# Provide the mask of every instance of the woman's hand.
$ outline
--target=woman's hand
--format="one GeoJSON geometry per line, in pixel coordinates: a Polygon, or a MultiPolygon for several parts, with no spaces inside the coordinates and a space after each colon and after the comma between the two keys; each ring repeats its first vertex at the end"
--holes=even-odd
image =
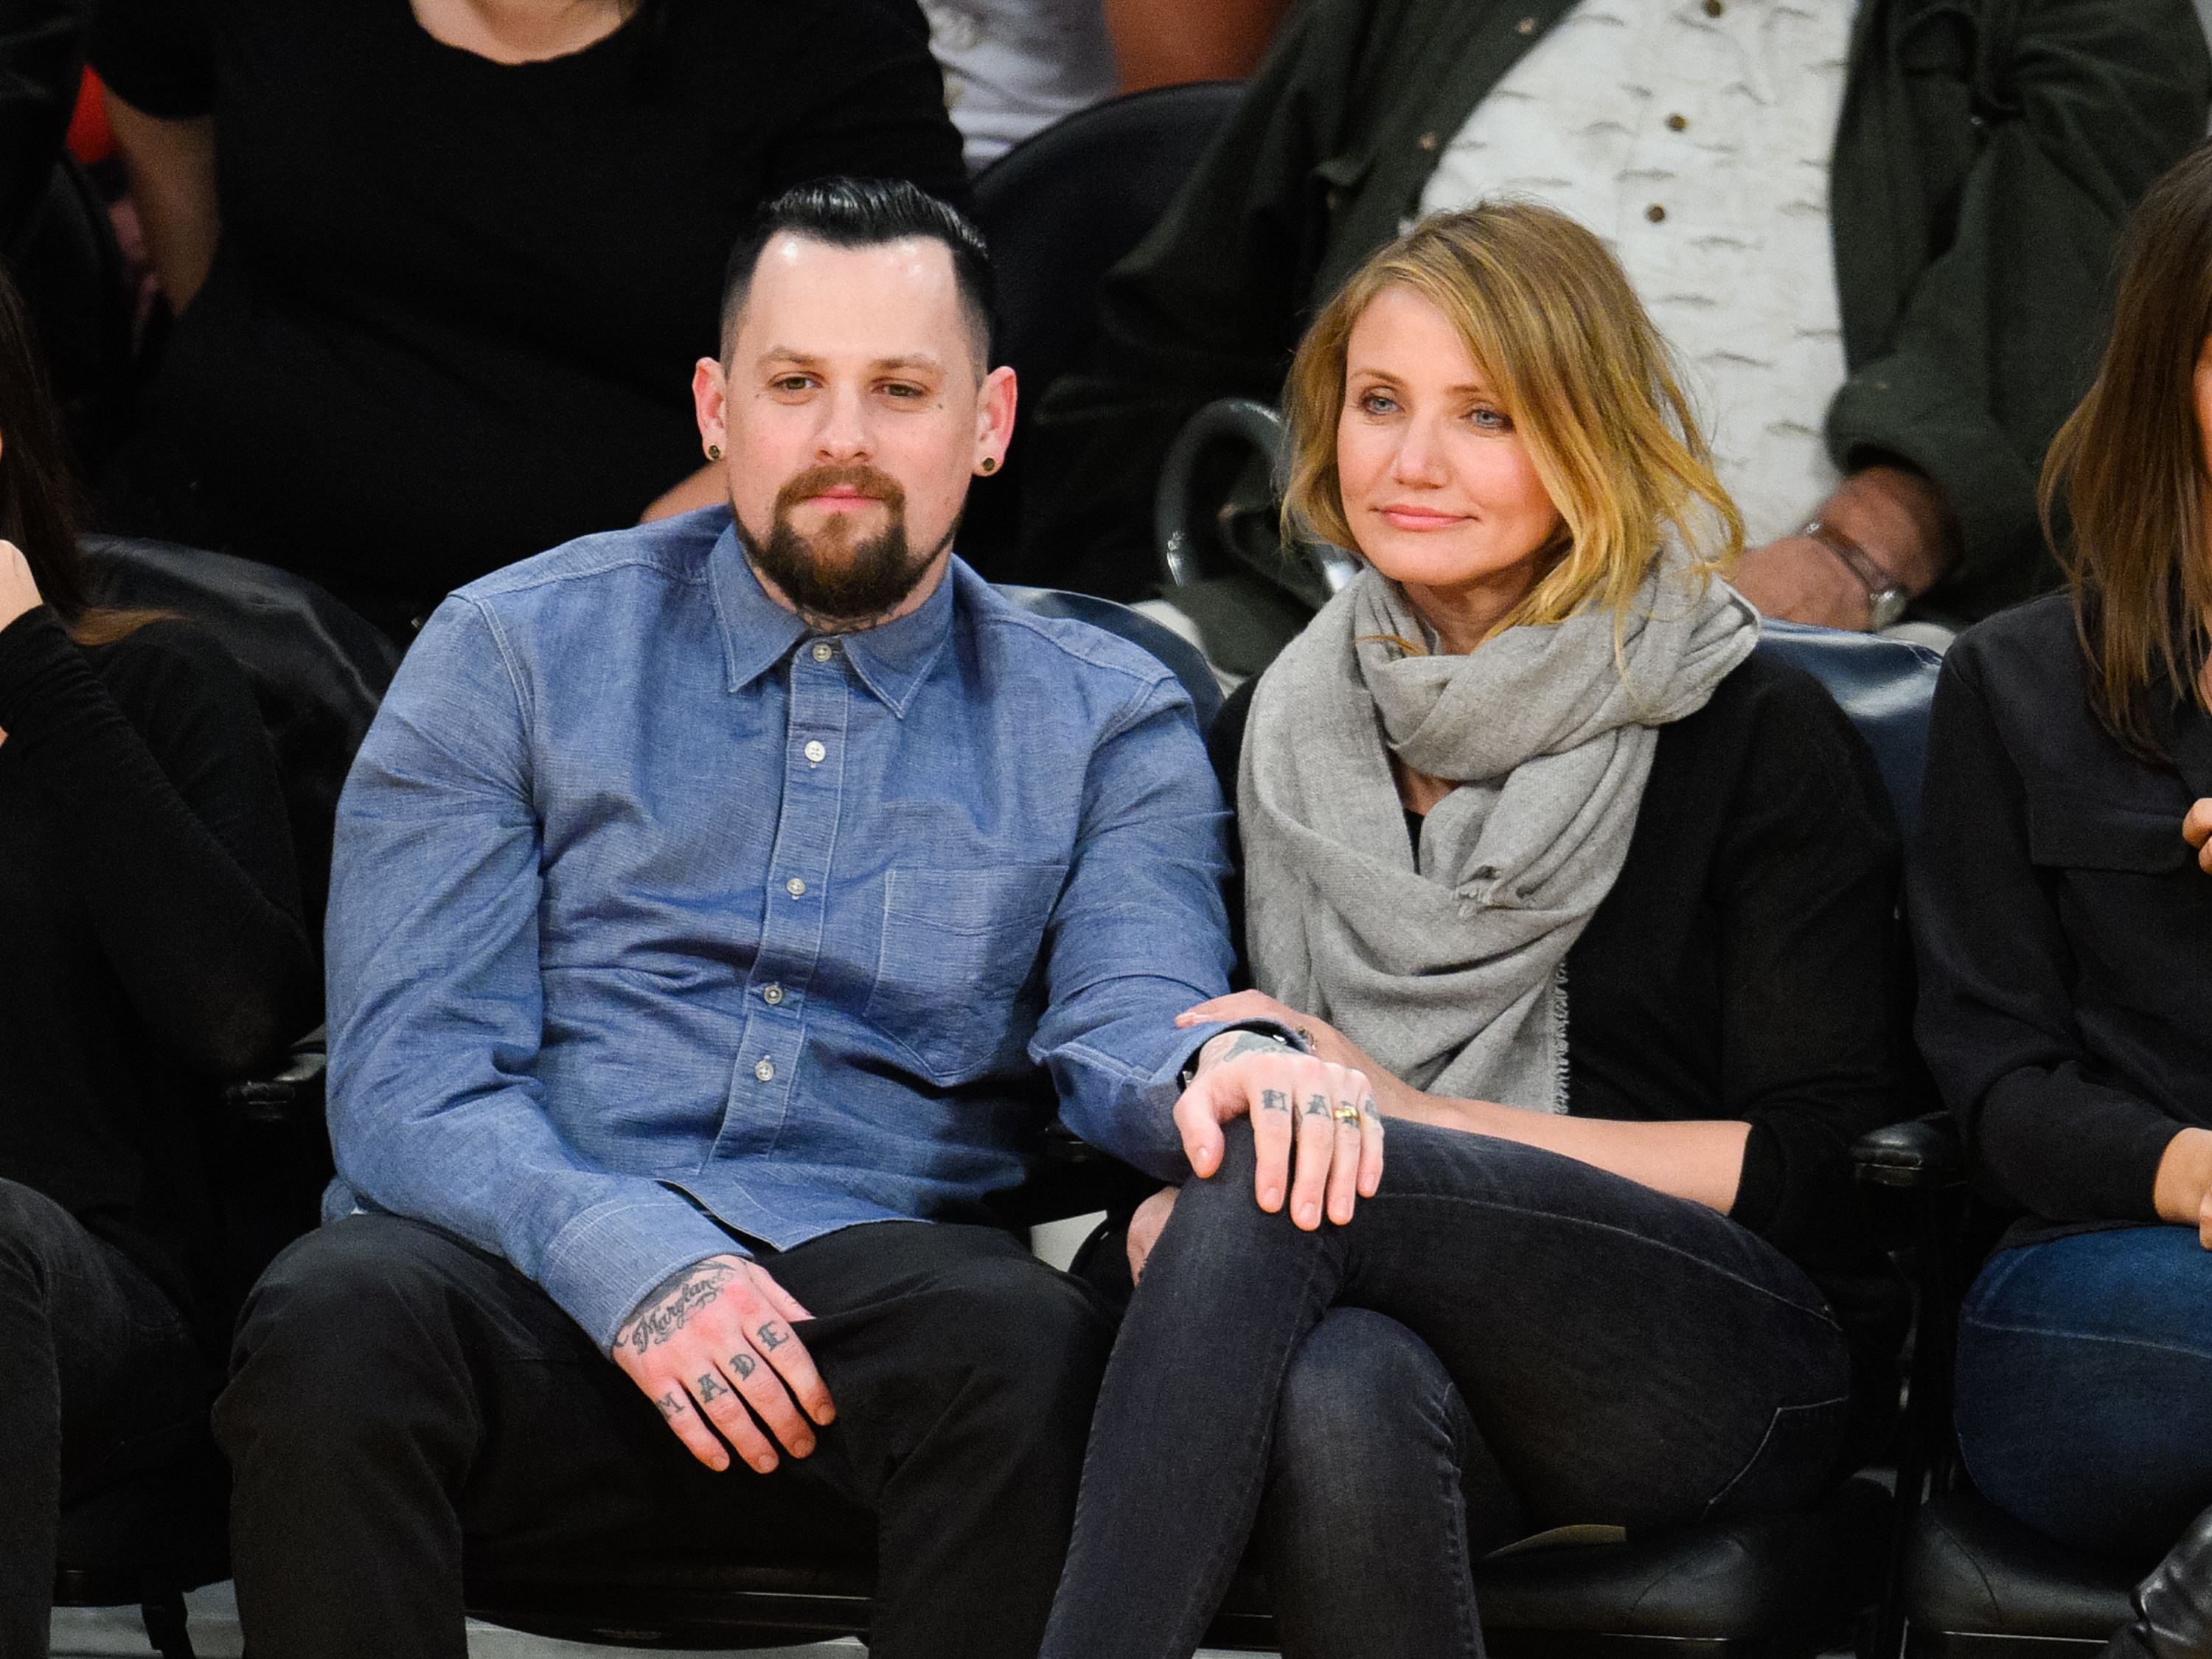
{"type": "Polygon", "coordinates": [[[2163,1222],[2197,1228],[2202,1246],[2212,1250],[2212,1131],[2193,1127],[2182,1129],[2168,1144],[2154,1174],[2154,1209],[2163,1222]]]}
{"type": "Polygon", "coordinates": [[[1316,1018],[1295,1010],[1258,991],[1248,990],[1211,1000],[1196,1006],[1176,1018],[1179,1029],[1203,1023],[1267,1019],[1291,1027],[1308,1042],[1316,1057],[1359,1070],[1372,1062],[1336,1030],[1316,1018]]]}
{"type": "Polygon", "coordinates": [[[2197,849],[2199,866],[2208,873],[2212,873],[2212,796],[2197,800],[2185,818],[2182,833],[2189,845],[2197,849]]]}
{"type": "Polygon", "coordinates": [[[23,553],[12,543],[0,539],[0,628],[4,628],[44,602],[23,553]]]}
{"type": "Polygon", "coordinates": [[[1146,1261],[1167,1223],[1180,1190],[1176,1187],[1165,1187],[1144,1201],[1133,1213],[1126,1235],[1126,1249],[1133,1284],[1140,1282],[1146,1261]]]}
{"type": "Polygon", "coordinates": [[[1365,1076],[1358,1070],[1302,1054],[1254,1031],[1223,1032],[1202,1047],[1195,1075],[1173,1110],[1186,1155],[1198,1177],[1210,1178],[1220,1166],[1226,1146],[1221,1126],[1242,1115],[1251,1118],[1257,1155],[1255,1198],[1262,1210],[1275,1213],[1288,1202],[1293,1223],[1308,1231],[1318,1228],[1324,1210],[1339,1225],[1350,1222],[1357,1197],[1374,1195],[1382,1169],[1382,1125],[1365,1076]]]}

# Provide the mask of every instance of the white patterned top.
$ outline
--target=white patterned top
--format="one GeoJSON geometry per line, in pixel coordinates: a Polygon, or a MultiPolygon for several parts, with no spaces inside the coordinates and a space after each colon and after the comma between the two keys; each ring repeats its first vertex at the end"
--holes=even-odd
{"type": "Polygon", "coordinates": [[[1445,149],[1420,201],[1424,213],[1463,207],[1502,193],[1535,198],[1576,217],[1606,241],[1686,368],[1687,390],[1708,425],[1721,480],[1735,497],[1753,546],[1796,527],[1838,482],[1820,435],[1826,407],[1845,375],[1828,216],[1828,167],[1841,106],[1855,0],[1582,0],[1499,82],[1445,149]]]}
{"type": "Polygon", "coordinates": [[[1102,0],[921,0],[931,29],[932,48],[944,74],[948,112],[964,137],[964,160],[977,171],[1022,140],[1063,116],[1114,94],[1120,79],[1113,44],[1106,27],[1102,0]]]}

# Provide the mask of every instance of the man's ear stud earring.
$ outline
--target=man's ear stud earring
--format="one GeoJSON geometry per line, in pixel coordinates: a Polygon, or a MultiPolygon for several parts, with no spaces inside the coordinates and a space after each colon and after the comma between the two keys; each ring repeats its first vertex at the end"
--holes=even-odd
{"type": "Polygon", "coordinates": [[[998,464],[995,459],[986,457],[980,461],[980,471],[987,475],[994,471],[998,464]]]}
{"type": "Polygon", "coordinates": [[[710,462],[719,462],[722,458],[722,452],[720,445],[709,445],[707,449],[706,453],[710,462]]]}

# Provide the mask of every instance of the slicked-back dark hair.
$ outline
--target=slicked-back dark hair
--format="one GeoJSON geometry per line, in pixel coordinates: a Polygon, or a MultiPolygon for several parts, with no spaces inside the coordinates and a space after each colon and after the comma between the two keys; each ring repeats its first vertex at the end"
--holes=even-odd
{"type": "Polygon", "coordinates": [[[997,317],[997,293],[985,238],[973,222],[959,210],[908,180],[831,177],[794,186],[763,206],[752,227],[734,246],[726,270],[721,315],[722,355],[726,362],[761,254],[773,237],[784,233],[844,248],[864,248],[918,237],[936,240],[949,250],[958,293],[976,348],[979,376],[990,369],[997,317]]]}

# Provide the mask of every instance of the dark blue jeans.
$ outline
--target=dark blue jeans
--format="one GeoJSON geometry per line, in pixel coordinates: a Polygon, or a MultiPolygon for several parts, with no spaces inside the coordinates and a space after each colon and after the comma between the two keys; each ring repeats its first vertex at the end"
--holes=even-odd
{"type": "Polygon", "coordinates": [[[1237,1124],[1220,1173],[1186,1185],[1124,1320],[1092,1426],[1072,1547],[1042,1652],[1051,1659],[1107,1655],[1152,1659],[1190,1654],[1225,1590],[1266,1500],[1272,1587],[1287,1655],[1480,1656],[1469,1559],[1526,1533],[1568,1523],[1614,1524],[1635,1532],[1805,1504],[1839,1471],[1851,1413],[1850,1349],[1818,1290],[1794,1263],[1727,1218],[1558,1155],[1490,1138],[1394,1122],[1382,1186],[1346,1225],[1304,1233],[1255,1206],[1250,1131],[1237,1124]]]}
{"type": "Polygon", "coordinates": [[[0,1659],[43,1659],[47,1652],[58,1519],[63,1503],[135,1472],[207,1407],[211,1380],[184,1321],[161,1291],[114,1247],[93,1236],[63,1207],[31,1188],[0,1178],[0,1659]]]}
{"type": "Polygon", "coordinates": [[[1962,1310],[1959,1345],[1957,1420],[1963,1456],[1977,1487],[1995,1504],[2047,1535],[2075,1547],[2148,1564],[2165,1553],[2212,1498],[2212,1260],[2193,1228],[2160,1225],[2085,1233],[1998,1253],[1982,1270],[1962,1310]]]}

